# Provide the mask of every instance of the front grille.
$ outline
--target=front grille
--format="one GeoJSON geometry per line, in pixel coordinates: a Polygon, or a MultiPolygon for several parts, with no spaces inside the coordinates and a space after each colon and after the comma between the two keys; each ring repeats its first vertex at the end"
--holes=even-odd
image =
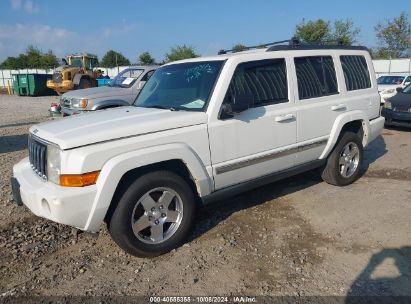
{"type": "Polygon", "coordinates": [[[45,180],[47,179],[47,147],[45,144],[41,143],[35,139],[31,136],[29,136],[28,142],[29,158],[30,164],[35,173],[45,180]]]}
{"type": "Polygon", "coordinates": [[[407,106],[396,106],[394,109],[394,111],[401,112],[411,112],[411,108],[407,106]]]}
{"type": "Polygon", "coordinates": [[[62,74],[59,72],[55,72],[57,73],[53,73],[52,78],[52,79],[54,83],[61,83],[62,81],[62,74]]]}

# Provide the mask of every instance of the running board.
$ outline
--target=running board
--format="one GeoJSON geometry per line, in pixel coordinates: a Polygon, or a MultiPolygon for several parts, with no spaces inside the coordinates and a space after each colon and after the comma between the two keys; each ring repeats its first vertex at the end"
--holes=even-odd
{"type": "Polygon", "coordinates": [[[206,205],[223,199],[229,197],[231,197],[237,194],[251,190],[255,188],[269,184],[292,176],[320,167],[326,163],[326,159],[320,159],[315,161],[293,167],[292,168],[277,172],[267,175],[248,181],[218,190],[206,196],[201,198],[203,205],[206,205]]]}

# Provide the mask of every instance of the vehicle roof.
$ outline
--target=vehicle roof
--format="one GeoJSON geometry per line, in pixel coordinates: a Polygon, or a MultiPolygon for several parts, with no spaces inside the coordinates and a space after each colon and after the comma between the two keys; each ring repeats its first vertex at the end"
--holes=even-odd
{"type": "Polygon", "coordinates": [[[352,52],[364,52],[368,53],[368,51],[365,47],[357,46],[304,46],[296,48],[292,48],[286,45],[282,45],[269,48],[262,48],[249,50],[245,51],[222,54],[218,55],[209,56],[205,56],[181,60],[172,62],[166,64],[164,66],[179,63],[185,63],[207,61],[222,61],[233,58],[238,58],[246,56],[248,57],[253,55],[272,54],[281,54],[293,52],[303,52],[310,51],[311,55],[316,52],[323,54],[328,52],[330,53],[340,52],[346,54],[352,52]]]}
{"type": "Polygon", "coordinates": [[[127,69],[156,69],[160,66],[158,65],[131,65],[126,68],[127,69]]]}

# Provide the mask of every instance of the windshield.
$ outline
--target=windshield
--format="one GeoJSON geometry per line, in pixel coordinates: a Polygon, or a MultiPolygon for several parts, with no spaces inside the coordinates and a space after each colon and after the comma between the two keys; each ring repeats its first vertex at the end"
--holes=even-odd
{"type": "Polygon", "coordinates": [[[403,76],[382,76],[377,79],[377,84],[386,85],[393,85],[400,84],[403,82],[404,78],[403,76]]]}
{"type": "Polygon", "coordinates": [[[205,61],[201,62],[174,64],[162,67],[155,72],[144,87],[142,91],[137,98],[134,105],[140,107],[150,107],[177,110],[200,111],[204,111],[214,85],[224,61],[205,61]]]}
{"type": "Polygon", "coordinates": [[[126,69],[118,74],[110,83],[111,88],[112,87],[117,87],[128,88],[132,86],[143,72],[145,70],[141,69],[126,69]]]}
{"type": "Polygon", "coordinates": [[[403,93],[410,94],[411,94],[411,84],[410,84],[403,89],[403,93]]]}
{"type": "Polygon", "coordinates": [[[71,66],[76,67],[81,67],[83,66],[82,59],[83,58],[71,58],[71,66]]]}

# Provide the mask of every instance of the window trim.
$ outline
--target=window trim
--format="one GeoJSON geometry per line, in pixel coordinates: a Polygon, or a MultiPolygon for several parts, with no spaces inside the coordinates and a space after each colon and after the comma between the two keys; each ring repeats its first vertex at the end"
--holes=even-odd
{"type": "Polygon", "coordinates": [[[281,60],[284,62],[284,67],[286,85],[287,98],[278,103],[278,99],[277,102],[271,101],[255,105],[254,104],[252,108],[249,109],[254,109],[263,107],[280,105],[290,103],[290,94],[292,94],[292,91],[290,91],[290,79],[288,67],[287,58],[285,57],[277,57],[273,58],[269,58],[253,60],[240,62],[235,65],[233,72],[229,81],[228,86],[225,92],[223,100],[220,106],[220,108],[218,114],[218,119],[220,120],[224,120],[228,118],[221,119],[221,112],[224,104],[224,100],[238,67],[243,64],[246,64],[262,62],[271,62],[281,60]]]}
{"type": "Polygon", "coordinates": [[[293,55],[292,60],[294,67],[295,80],[295,84],[296,100],[299,102],[303,102],[309,100],[320,98],[333,96],[342,94],[341,93],[341,88],[338,75],[336,62],[335,58],[333,54],[315,54],[317,55],[299,56],[294,56],[293,55]],[[306,98],[300,98],[300,94],[298,84],[297,66],[295,60],[299,58],[309,58],[312,57],[327,57],[331,58],[334,70],[335,77],[336,83],[336,87],[337,91],[332,93],[330,93],[323,95],[306,98]]]}
{"type": "Polygon", "coordinates": [[[361,55],[357,54],[356,55],[352,54],[340,54],[338,57],[340,62],[342,75],[344,80],[345,85],[345,89],[347,93],[353,92],[357,91],[368,90],[373,88],[373,80],[372,82],[370,67],[367,60],[366,56],[362,54],[361,55]],[[364,88],[356,89],[349,90],[347,82],[345,75],[344,70],[342,59],[342,57],[361,57],[364,59],[368,73],[369,86],[364,88]]]}

